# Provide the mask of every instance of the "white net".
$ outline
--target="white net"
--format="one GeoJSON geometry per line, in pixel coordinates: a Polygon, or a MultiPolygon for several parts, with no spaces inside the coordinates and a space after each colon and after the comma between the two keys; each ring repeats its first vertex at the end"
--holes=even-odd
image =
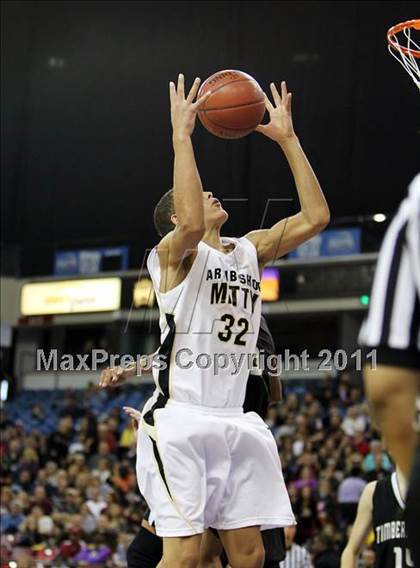
{"type": "Polygon", "coordinates": [[[397,32],[389,36],[389,42],[388,49],[391,54],[404,68],[410,76],[420,91],[420,77],[419,60],[415,57],[414,52],[420,53],[420,47],[412,37],[417,32],[411,27],[406,27],[398,33],[397,32]]]}

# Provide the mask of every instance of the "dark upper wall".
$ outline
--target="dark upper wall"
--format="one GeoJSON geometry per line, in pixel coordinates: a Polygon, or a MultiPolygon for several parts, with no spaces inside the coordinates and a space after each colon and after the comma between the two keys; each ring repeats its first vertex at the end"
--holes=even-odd
{"type": "MultiPolygon", "coordinates": [[[[196,75],[204,77],[223,68],[239,68],[253,74],[266,89],[270,81],[286,78],[294,96],[295,127],[319,175],[334,216],[395,210],[418,166],[418,93],[400,66],[387,53],[384,31],[393,23],[414,17],[412,2],[111,2],[62,1],[58,2],[3,2],[3,43],[2,218],[2,241],[21,249],[21,270],[25,274],[50,273],[52,253],[58,247],[124,243],[131,244],[133,264],[155,240],[151,217],[155,201],[171,184],[172,159],[167,84],[182,70],[190,81],[196,75]]],[[[290,175],[278,147],[256,134],[231,143],[216,139],[197,125],[195,136],[198,161],[205,187],[222,197],[247,197],[249,202],[230,203],[231,217],[225,233],[239,233],[259,224],[267,197],[295,197],[290,175]]],[[[273,208],[272,218],[293,212],[297,203],[284,210],[273,208]]]]}

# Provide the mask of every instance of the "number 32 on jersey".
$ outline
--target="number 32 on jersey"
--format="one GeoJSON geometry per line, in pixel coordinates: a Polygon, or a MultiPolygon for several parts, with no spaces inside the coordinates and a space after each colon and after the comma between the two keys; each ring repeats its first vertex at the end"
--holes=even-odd
{"type": "Polygon", "coordinates": [[[236,345],[245,346],[246,342],[243,336],[248,332],[249,328],[249,321],[245,318],[239,318],[236,322],[236,326],[235,323],[235,318],[229,314],[224,314],[220,319],[225,323],[225,327],[218,333],[218,337],[222,342],[227,342],[231,340],[232,336],[236,336],[233,342],[236,345]],[[235,333],[232,329],[234,326],[238,328],[240,331],[235,333]]]}

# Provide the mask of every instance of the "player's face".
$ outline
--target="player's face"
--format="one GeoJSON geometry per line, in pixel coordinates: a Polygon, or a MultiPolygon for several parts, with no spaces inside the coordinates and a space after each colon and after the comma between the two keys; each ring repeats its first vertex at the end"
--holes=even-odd
{"type": "Polygon", "coordinates": [[[220,226],[224,224],[228,218],[228,213],[223,209],[221,204],[219,200],[213,196],[212,192],[205,191],[203,192],[204,206],[204,217],[206,228],[214,226],[220,226]]]}

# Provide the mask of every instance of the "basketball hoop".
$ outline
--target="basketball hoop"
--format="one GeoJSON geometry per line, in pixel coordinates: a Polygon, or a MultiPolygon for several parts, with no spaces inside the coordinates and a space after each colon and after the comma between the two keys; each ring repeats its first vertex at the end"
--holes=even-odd
{"type": "Polygon", "coordinates": [[[390,53],[405,69],[420,90],[420,71],[419,67],[420,47],[411,36],[414,30],[420,31],[420,19],[413,19],[396,25],[390,28],[387,33],[388,47],[390,53]]]}

